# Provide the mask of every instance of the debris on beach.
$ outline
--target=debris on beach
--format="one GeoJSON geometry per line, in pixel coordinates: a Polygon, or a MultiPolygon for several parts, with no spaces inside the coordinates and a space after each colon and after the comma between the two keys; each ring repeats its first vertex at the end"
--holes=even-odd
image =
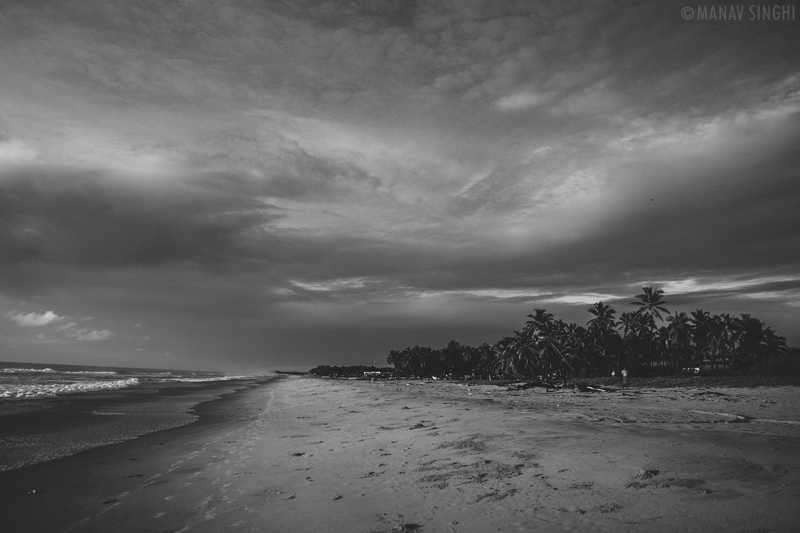
{"type": "Polygon", "coordinates": [[[609,513],[614,513],[620,511],[623,507],[618,504],[613,503],[609,504],[601,505],[597,507],[600,512],[604,514],[609,513]]]}
{"type": "Polygon", "coordinates": [[[698,392],[693,394],[692,397],[714,396],[725,396],[725,394],[720,392],[707,390],[708,391],[704,391],[698,392]]]}
{"type": "Polygon", "coordinates": [[[572,389],[577,389],[581,392],[616,392],[617,389],[592,385],[584,382],[580,382],[566,385],[561,385],[551,382],[540,380],[534,380],[522,383],[513,383],[508,385],[507,390],[512,391],[518,391],[538,387],[543,388],[547,391],[553,390],[572,389]]]}
{"type": "Polygon", "coordinates": [[[654,469],[649,470],[641,469],[637,471],[634,477],[640,479],[650,479],[659,474],[661,471],[654,469]]]}
{"type": "Polygon", "coordinates": [[[401,519],[399,523],[394,527],[388,530],[378,531],[373,533],[408,533],[422,528],[422,526],[418,524],[407,524],[401,519]]]}
{"type": "Polygon", "coordinates": [[[573,386],[581,392],[616,392],[617,389],[605,387],[594,386],[587,383],[577,383],[573,386]]]}
{"type": "MultiPolygon", "coordinates": [[[[651,485],[647,481],[652,479],[660,473],[660,471],[655,469],[639,469],[633,477],[634,481],[629,482],[624,486],[627,488],[643,489],[651,485]]],[[[660,487],[663,483],[659,485],[660,487]]]]}
{"type": "Polygon", "coordinates": [[[562,387],[554,383],[538,380],[534,380],[523,383],[513,383],[508,385],[508,390],[524,390],[536,387],[544,388],[548,390],[553,389],[559,389],[562,387]]]}

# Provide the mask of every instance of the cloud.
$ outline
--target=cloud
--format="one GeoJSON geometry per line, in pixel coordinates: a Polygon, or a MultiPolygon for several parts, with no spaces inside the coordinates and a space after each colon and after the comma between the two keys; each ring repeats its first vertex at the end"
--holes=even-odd
{"type": "Polygon", "coordinates": [[[18,139],[11,139],[5,140],[0,136],[0,169],[4,166],[18,165],[35,163],[38,159],[38,152],[18,139]]]}
{"type": "Polygon", "coordinates": [[[544,104],[549,100],[549,96],[532,92],[520,92],[503,97],[496,101],[494,106],[503,111],[517,111],[540,106],[544,104]]]}
{"type": "Polygon", "coordinates": [[[53,264],[104,265],[151,264],[174,260],[202,260],[217,257],[246,254],[247,233],[276,218],[251,192],[230,193],[236,186],[235,180],[222,179],[212,190],[206,182],[186,187],[176,184],[146,190],[99,172],[80,172],[70,169],[58,170],[51,168],[36,173],[21,171],[7,175],[0,184],[0,265],[32,261],[53,264]]]}
{"type": "Polygon", "coordinates": [[[293,285],[301,289],[308,291],[335,291],[351,289],[357,289],[365,286],[367,280],[356,278],[354,279],[344,279],[325,281],[315,282],[311,283],[294,280],[289,282],[293,285]]]}
{"type": "Polygon", "coordinates": [[[574,294],[570,294],[539,300],[544,303],[559,303],[575,305],[591,305],[600,302],[606,302],[630,298],[630,296],[622,296],[605,294],[589,293],[578,293],[574,294]]]}
{"type": "Polygon", "coordinates": [[[41,327],[64,319],[64,317],[58,316],[52,311],[46,311],[45,313],[39,314],[32,312],[27,314],[21,313],[10,315],[8,319],[20,326],[27,327],[41,327]]]}
{"type": "Polygon", "coordinates": [[[312,200],[334,200],[337,196],[346,195],[348,199],[359,196],[359,192],[369,193],[381,185],[381,181],[345,158],[338,160],[311,154],[294,142],[288,146],[279,148],[276,159],[277,163],[265,168],[266,181],[260,191],[263,195],[287,198],[304,198],[312,200]]]}
{"type": "Polygon", "coordinates": [[[746,291],[763,291],[761,292],[753,292],[750,296],[755,294],[770,295],[780,294],[779,292],[769,291],[764,292],[763,289],[778,286],[787,285],[796,287],[800,286],[800,277],[793,275],[786,275],[782,276],[772,276],[751,278],[747,277],[733,278],[718,277],[709,279],[690,278],[673,280],[657,281],[646,281],[645,284],[658,286],[668,293],[678,294],[701,293],[722,293],[726,292],[737,293],[746,293],[746,291]]]}
{"type": "Polygon", "coordinates": [[[104,342],[110,340],[113,334],[110,330],[106,329],[102,330],[74,329],[65,334],[67,337],[72,338],[78,341],[87,342],[104,342]]]}

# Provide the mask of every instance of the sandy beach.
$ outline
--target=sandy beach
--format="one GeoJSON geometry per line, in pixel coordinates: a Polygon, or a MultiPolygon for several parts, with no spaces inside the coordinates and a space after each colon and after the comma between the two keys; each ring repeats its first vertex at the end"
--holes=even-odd
{"type": "Polygon", "coordinates": [[[5,530],[17,532],[122,532],[315,531],[352,532],[621,531],[706,531],[771,532],[800,531],[800,389],[795,387],[707,388],[702,386],[587,393],[533,389],[513,392],[497,386],[418,381],[346,381],[293,377],[244,390],[199,407],[200,422],[0,475],[5,530]]]}

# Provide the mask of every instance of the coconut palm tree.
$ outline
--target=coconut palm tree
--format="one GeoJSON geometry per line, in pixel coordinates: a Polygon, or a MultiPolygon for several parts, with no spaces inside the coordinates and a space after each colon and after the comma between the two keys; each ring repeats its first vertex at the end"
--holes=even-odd
{"type": "Polygon", "coordinates": [[[612,337],[616,335],[616,329],[615,310],[601,301],[594,304],[587,311],[594,317],[587,322],[587,330],[589,337],[593,339],[600,352],[600,360],[605,368],[603,369],[610,371],[613,366],[611,359],[611,354],[610,345],[612,337]]]}
{"type": "Polygon", "coordinates": [[[394,373],[398,376],[403,376],[407,375],[408,369],[408,349],[401,351],[391,350],[389,355],[387,358],[387,363],[393,365],[395,369],[394,373]]]}
{"type": "Polygon", "coordinates": [[[741,314],[741,320],[742,334],[741,349],[743,360],[739,360],[742,367],[749,367],[757,363],[760,351],[759,348],[764,338],[764,323],[749,314],[741,314]]]}
{"type": "Polygon", "coordinates": [[[554,321],[554,316],[550,313],[543,309],[538,308],[534,310],[534,314],[528,314],[527,317],[528,319],[525,323],[525,329],[528,330],[532,328],[543,327],[550,324],[554,321]]]}
{"type": "Polygon", "coordinates": [[[714,342],[714,331],[715,329],[714,320],[709,312],[698,309],[691,313],[690,326],[694,343],[694,349],[693,362],[695,366],[702,367],[704,358],[709,356],[714,342]]]}
{"type": "Polygon", "coordinates": [[[651,324],[648,328],[648,364],[651,364],[652,358],[652,344],[653,334],[656,328],[655,321],[656,318],[663,322],[662,312],[668,315],[669,311],[663,306],[668,303],[663,299],[664,291],[661,289],[655,289],[652,287],[642,287],[642,293],[635,296],[639,301],[630,304],[639,306],[638,313],[649,316],[651,324]]]}
{"type": "Polygon", "coordinates": [[[776,357],[783,353],[787,349],[786,338],[779,336],[768,326],[764,331],[763,339],[760,345],[762,362],[766,362],[768,359],[776,357]]]}
{"type": "Polygon", "coordinates": [[[631,365],[635,362],[634,356],[638,353],[638,345],[642,336],[643,322],[644,316],[634,312],[623,312],[620,317],[617,327],[622,329],[622,335],[615,365],[616,367],[631,365]]]}
{"type": "Polygon", "coordinates": [[[495,350],[495,346],[492,346],[487,343],[483,343],[477,348],[478,354],[478,360],[475,366],[475,375],[481,378],[485,376],[490,379],[500,371],[500,360],[495,350]]]}
{"type": "Polygon", "coordinates": [[[670,312],[664,307],[668,302],[663,299],[664,291],[661,289],[655,289],[652,287],[642,287],[642,292],[634,297],[640,301],[636,302],[631,302],[631,305],[636,305],[640,307],[639,311],[662,321],[661,311],[666,314],[670,312]]]}
{"type": "Polygon", "coordinates": [[[659,375],[662,369],[670,365],[670,355],[675,349],[675,348],[671,332],[668,326],[661,326],[656,330],[654,338],[655,350],[655,365],[659,370],[659,375]]]}
{"type": "Polygon", "coordinates": [[[535,366],[534,360],[535,356],[528,341],[527,336],[524,332],[514,331],[513,337],[505,337],[496,347],[499,355],[503,361],[502,365],[503,373],[516,379],[523,379],[529,376],[535,366]]]}
{"type": "Polygon", "coordinates": [[[441,373],[447,375],[463,373],[465,348],[456,341],[452,340],[448,344],[441,352],[442,366],[441,373]]]}
{"type": "Polygon", "coordinates": [[[615,310],[601,301],[592,305],[587,311],[594,317],[587,322],[587,327],[593,327],[601,331],[605,330],[606,331],[616,328],[615,310]]]}
{"type": "Polygon", "coordinates": [[[563,343],[564,335],[563,331],[566,325],[562,320],[545,320],[537,327],[528,330],[529,340],[538,356],[540,363],[540,368],[544,369],[546,374],[550,377],[553,373],[563,376],[575,376],[575,370],[569,363],[563,352],[563,343]]]}
{"type": "Polygon", "coordinates": [[[676,311],[666,319],[669,323],[669,333],[672,343],[672,347],[674,354],[675,369],[676,373],[680,370],[680,362],[690,349],[692,337],[689,317],[685,313],[676,311]]]}
{"type": "Polygon", "coordinates": [[[563,327],[563,334],[564,354],[571,361],[571,365],[575,370],[577,374],[584,375],[590,366],[589,362],[586,356],[586,339],[587,335],[584,327],[574,323],[569,323],[563,327]]]}

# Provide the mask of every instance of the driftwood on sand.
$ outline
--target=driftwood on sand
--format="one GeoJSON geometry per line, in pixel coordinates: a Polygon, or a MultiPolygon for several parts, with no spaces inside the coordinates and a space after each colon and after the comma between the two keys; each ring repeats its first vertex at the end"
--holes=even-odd
{"type": "Polygon", "coordinates": [[[520,383],[515,383],[508,385],[508,390],[524,390],[537,387],[545,388],[546,390],[555,389],[555,390],[563,388],[562,386],[554,383],[540,380],[533,380],[528,382],[520,383]]]}
{"type": "Polygon", "coordinates": [[[613,388],[590,385],[587,383],[576,383],[568,385],[559,385],[555,383],[539,380],[534,380],[522,383],[515,383],[508,385],[508,390],[518,391],[538,387],[545,388],[546,391],[553,390],[558,390],[566,388],[573,389],[577,389],[581,392],[615,392],[618,390],[613,388]]]}
{"type": "Polygon", "coordinates": [[[577,383],[572,385],[581,392],[616,392],[617,389],[612,388],[595,386],[584,383],[577,383]]]}

